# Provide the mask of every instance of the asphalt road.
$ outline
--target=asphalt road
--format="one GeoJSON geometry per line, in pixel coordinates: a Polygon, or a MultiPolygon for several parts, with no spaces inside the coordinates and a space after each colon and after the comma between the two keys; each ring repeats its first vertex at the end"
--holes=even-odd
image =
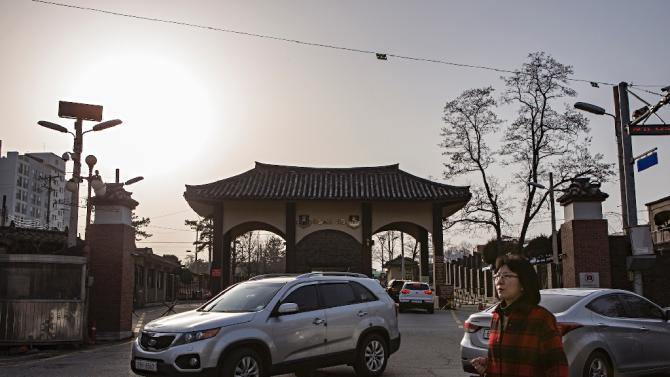
{"type": "MultiPolygon", "coordinates": [[[[462,336],[462,322],[472,310],[462,309],[458,311],[437,311],[432,315],[421,312],[399,314],[402,337],[401,349],[391,357],[385,375],[387,377],[410,377],[414,376],[455,377],[469,376],[461,369],[459,343],[462,336]]],[[[0,360],[0,376],[24,377],[41,376],[57,377],[92,376],[108,377],[115,376],[136,376],[130,369],[130,357],[131,341],[100,345],[81,350],[55,354],[37,355],[33,357],[0,360]]],[[[319,371],[317,375],[323,377],[354,377],[353,369],[349,367],[335,367],[319,371]]],[[[159,314],[160,308],[146,313],[146,320],[159,314]]]]}

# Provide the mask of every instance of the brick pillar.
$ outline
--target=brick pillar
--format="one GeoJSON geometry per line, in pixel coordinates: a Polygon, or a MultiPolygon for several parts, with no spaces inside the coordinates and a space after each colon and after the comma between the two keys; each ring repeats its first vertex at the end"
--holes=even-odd
{"type": "Polygon", "coordinates": [[[223,240],[223,205],[217,205],[214,208],[213,229],[214,227],[213,242],[213,247],[210,277],[210,285],[213,296],[217,294],[222,290],[222,283],[223,275],[229,272],[222,269],[222,259],[224,243],[223,240]]]}
{"type": "Polygon", "coordinates": [[[432,230],[433,250],[434,254],[433,273],[434,284],[437,291],[438,297],[441,293],[440,289],[441,285],[446,283],[446,275],[444,259],[442,213],[442,207],[434,203],[432,213],[433,213],[432,230]]]}
{"type": "Polygon", "coordinates": [[[285,267],[285,271],[288,273],[296,273],[297,269],[295,257],[296,253],[296,204],[292,202],[288,202],[286,205],[285,220],[286,238],[285,267]]]}
{"type": "Polygon", "coordinates": [[[600,288],[611,288],[611,267],[609,251],[608,226],[606,220],[572,220],[561,225],[561,237],[562,251],[565,255],[562,261],[563,269],[563,287],[568,288],[580,287],[580,273],[588,273],[593,272],[598,273],[600,288]]]}
{"type": "Polygon", "coordinates": [[[131,194],[123,189],[122,184],[107,184],[107,191],[105,195],[92,198],[92,203],[96,211],[95,220],[89,227],[86,238],[91,248],[89,263],[90,273],[94,280],[90,291],[89,314],[89,323],[95,322],[97,330],[97,339],[104,340],[118,340],[132,337],[132,320],[134,285],[134,261],[132,255],[135,250],[135,230],[132,226],[131,215],[138,203],[131,198],[131,194]]]}
{"type": "Polygon", "coordinates": [[[601,203],[609,196],[600,190],[600,183],[591,183],[589,178],[581,178],[573,180],[566,193],[556,200],[564,207],[564,216],[565,222],[561,226],[561,241],[563,257],[561,262],[563,270],[563,287],[569,288],[576,287],[585,287],[608,288],[612,286],[608,231],[607,221],[603,219],[601,203]]]}
{"type": "Polygon", "coordinates": [[[367,276],[372,277],[372,207],[370,203],[362,203],[361,210],[362,217],[361,222],[362,241],[361,250],[361,272],[367,276]]]}
{"type": "Polygon", "coordinates": [[[420,228],[419,233],[420,253],[420,274],[422,278],[424,277],[427,279],[429,275],[429,261],[428,238],[428,231],[423,228],[420,228]]]}

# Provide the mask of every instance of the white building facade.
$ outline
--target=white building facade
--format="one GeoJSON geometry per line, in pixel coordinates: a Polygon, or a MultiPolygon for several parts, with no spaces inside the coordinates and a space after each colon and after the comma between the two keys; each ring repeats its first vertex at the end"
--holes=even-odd
{"type": "Polygon", "coordinates": [[[0,157],[0,200],[4,200],[5,205],[0,216],[5,215],[0,220],[5,222],[1,225],[8,226],[12,221],[18,227],[65,230],[69,222],[70,204],[70,194],[65,189],[65,161],[60,157],[52,153],[29,153],[21,155],[17,152],[8,152],[5,157],[0,157]]]}

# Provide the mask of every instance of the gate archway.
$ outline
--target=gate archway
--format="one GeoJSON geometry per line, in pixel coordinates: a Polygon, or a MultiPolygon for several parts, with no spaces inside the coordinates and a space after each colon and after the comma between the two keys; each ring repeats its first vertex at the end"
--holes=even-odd
{"type": "MultiPolygon", "coordinates": [[[[442,224],[445,218],[462,208],[471,196],[468,187],[453,186],[424,179],[400,170],[398,165],[346,168],[316,168],[272,165],[257,163],[254,168],[238,175],[206,184],[186,187],[185,198],[192,209],[201,216],[214,218],[214,255],[211,269],[230,270],[230,246],[235,228],[246,223],[272,225],[273,232],[283,236],[286,242],[286,272],[302,272],[309,269],[344,269],[343,260],[350,264],[347,269],[372,276],[372,237],[374,232],[389,226],[411,227],[406,230],[427,245],[426,233],[431,232],[434,254],[434,273],[437,284],[444,284],[446,277],[444,261],[442,224]],[[323,244],[329,239],[335,239],[336,245],[317,247],[318,251],[306,251],[306,246],[323,244]]],[[[230,284],[229,274],[213,277],[212,290],[217,292],[230,284]]]]}

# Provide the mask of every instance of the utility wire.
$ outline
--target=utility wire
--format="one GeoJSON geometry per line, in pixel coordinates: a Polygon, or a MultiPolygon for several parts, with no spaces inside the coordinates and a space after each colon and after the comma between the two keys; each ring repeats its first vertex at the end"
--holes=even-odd
{"type": "MultiPolygon", "coordinates": [[[[325,48],[350,52],[375,55],[380,60],[385,60],[389,57],[406,60],[440,64],[458,67],[485,70],[501,73],[516,74],[524,74],[524,72],[488,66],[459,63],[437,59],[424,58],[393,54],[383,53],[376,51],[319,43],[287,38],[264,34],[253,33],[230,29],[203,25],[173,20],[142,16],[126,13],[116,12],[102,9],[48,1],[42,0],[31,0],[34,2],[44,4],[87,11],[135,19],[176,25],[220,32],[291,43],[307,46],[325,48]]],[[[616,84],[606,82],[575,78],[568,78],[568,81],[589,83],[596,88],[598,84],[611,86],[615,86],[616,84]]],[[[663,85],[635,85],[639,87],[643,86],[650,87],[663,87],[663,85]]]]}

